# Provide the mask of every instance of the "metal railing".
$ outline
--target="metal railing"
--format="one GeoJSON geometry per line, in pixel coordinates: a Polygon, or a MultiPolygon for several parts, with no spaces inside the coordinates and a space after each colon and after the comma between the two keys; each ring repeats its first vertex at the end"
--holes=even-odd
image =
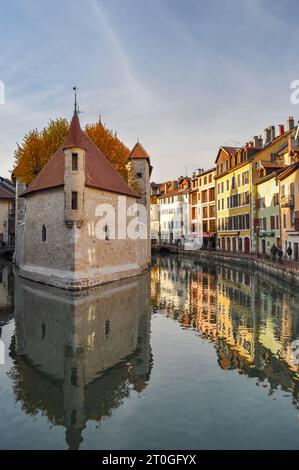
{"type": "Polygon", "coordinates": [[[213,252],[227,258],[231,258],[233,257],[238,258],[242,258],[254,260],[260,260],[272,265],[275,266],[279,265],[287,270],[291,272],[299,272],[299,260],[295,260],[284,254],[280,257],[266,254],[258,253],[231,252],[224,251],[215,249],[217,250],[202,250],[209,253],[213,252]]]}
{"type": "Polygon", "coordinates": [[[293,207],[294,205],[294,195],[284,195],[286,196],[281,196],[280,200],[282,208],[283,207],[293,207]]]}

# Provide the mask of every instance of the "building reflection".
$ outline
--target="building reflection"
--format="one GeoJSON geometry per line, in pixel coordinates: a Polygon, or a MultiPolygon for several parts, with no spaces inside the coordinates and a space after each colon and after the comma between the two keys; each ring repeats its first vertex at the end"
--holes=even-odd
{"type": "Polygon", "coordinates": [[[7,263],[3,264],[0,261],[0,339],[2,332],[2,327],[6,324],[12,319],[14,310],[13,282],[13,275],[11,265],[7,263]]]}
{"type": "Polygon", "coordinates": [[[296,293],[266,274],[245,272],[225,266],[199,263],[183,258],[177,262],[175,257],[158,257],[154,264],[152,275],[152,295],[153,309],[178,320],[185,327],[193,327],[203,337],[214,343],[217,353],[219,366],[223,369],[236,369],[241,373],[257,379],[257,385],[262,386],[272,394],[278,387],[291,393],[294,406],[299,407],[299,359],[296,355],[299,350],[299,298],[296,293]]]}
{"type": "Polygon", "coordinates": [[[100,422],[111,414],[133,390],[141,393],[147,385],[150,377],[152,362],[150,343],[150,310],[149,273],[144,275],[106,285],[76,296],[57,289],[39,285],[15,277],[15,311],[16,333],[11,346],[11,356],[15,365],[10,372],[14,385],[14,392],[24,411],[33,416],[40,412],[48,417],[51,423],[66,427],[66,441],[69,448],[78,449],[83,439],[82,434],[88,420],[100,422]]]}

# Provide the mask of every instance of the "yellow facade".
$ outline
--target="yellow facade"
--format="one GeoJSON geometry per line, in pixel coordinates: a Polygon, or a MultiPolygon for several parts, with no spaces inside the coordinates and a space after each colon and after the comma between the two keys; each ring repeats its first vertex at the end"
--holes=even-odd
{"type": "Polygon", "coordinates": [[[260,179],[260,169],[263,164],[274,167],[268,171],[274,170],[278,165],[286,163],[284,160],[284,156],[279,154],[282,148],[287,147],[289,138],[296,133],[296,127],[279,136],[265,146],[261,148],[254,147],[254,143],[246,144],[243,148],[227,147],[220,147],[216,161],[216,174],[215,178],[216,188],[216,204],[218,249],[226,251],[239,252],[256,252],[258,245],[258,207],[255,187],[260,179]]]}
{"type": "MultiPolygon", "coordinates": [[[[250,252],[250,218],[251,214],[250,197],[251,178],[250,166],[251,162],[243,162],[221,175],[216,177],[216,199],[218,246],[219,249],[227,251],[237,252],[250,252]]],[[[230,157],[222,149],[218,161],[218,165],[225,164],[230,157]]]]}

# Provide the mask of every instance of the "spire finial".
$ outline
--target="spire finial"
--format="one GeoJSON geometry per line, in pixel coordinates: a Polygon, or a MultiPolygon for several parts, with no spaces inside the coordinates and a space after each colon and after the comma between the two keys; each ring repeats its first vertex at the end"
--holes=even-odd
{"type": "Polygon", "coordinates": [[[99,115],[99,123],[101,126],[102,122],[102,118],[100,113],[99,115]]]}
{"type": "Polygon", "coordinates": [[[77,105],[77,86],[75,86],[73,87],[74,95],[74,114],[77,115],[77,110],[78,112],[77,105]]]}
{"type": "Polygon", "coordinates": [[[139,137],[137,137],[137,142],[139,145],[139,137]]]}

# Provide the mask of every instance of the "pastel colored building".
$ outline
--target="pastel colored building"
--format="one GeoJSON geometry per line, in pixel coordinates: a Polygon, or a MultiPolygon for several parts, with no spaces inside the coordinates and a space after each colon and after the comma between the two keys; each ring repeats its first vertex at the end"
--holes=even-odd
{"type": "Polygon", "coordinates": [[[264,176],[284,167],[288,164],[284,156],[285,151],[288,147],[288,142],[296,133],[293,117],[289,116],[288,121],[288,128],[286,132],[283,125],[278,125],[278,136],[276,136],[274,125],[265,129],[264,141],[260,136],[254,136],[253,140],[247,143],[242,148],[232,147],[220,147],[216,160],[216,192],[217,202],[216,206],[217,214],[217,227],[218,249],[235,252],[255,253],[258,249],[259,233],[258,209],[255,186],[261,178],[261,167],[265,170],[264,176]]]}
{"type": "Polygon", "coordinates": [[[279,197],[279,185],[276,177],[278,172],[274,172],[262,178],[256,185],[256,194],[258,211],[257,215],[258,221],[258,236],[259,234],[257,249],[258,253],[267,255],[271,255],[271,249],[274,244],[278,248],[280,245],[280,220],[279,197]]]}
{"type": "Polygon", "coordinates": [[[280,204],[281,230],[281,244],[283,252],[286,255],[288,247],[290,247],[292,251],[292,255],[287,257],[297,261],[299,260],[299,162],[297,161],[286,168],[283,172],[278,175],[279,184],[280,204]]]}
{"type": "Polygon", "coordinates": [[[171,189],[167,188],[167,192],[158,197],[160,206],[160,221],[161,241],[165,243],[183,243],[189,237],[189,214],[188,193],[190,186],[190,182],[189,178],[180,177],[175,189],[171,189]]]}
{"type": "Polygon", "coordinates": [[[198,170],[193,176],[191,182],[191,189],[189,193],[189,215],[191,226],[191,237],[198,239],[202,239],[202,245],[204,248],[209,246],[211,247],[215,247],[216,223],[215,192],[215,182],[214,178],[215,174],[215,168],[207,170],[198,170]]]}
{"type": "Polygon", "coordinates": [[[0,246],[7,245],[14,245],[15,223],[15,189],[12,182],[5,178],[0,177],[0,246]]]}

